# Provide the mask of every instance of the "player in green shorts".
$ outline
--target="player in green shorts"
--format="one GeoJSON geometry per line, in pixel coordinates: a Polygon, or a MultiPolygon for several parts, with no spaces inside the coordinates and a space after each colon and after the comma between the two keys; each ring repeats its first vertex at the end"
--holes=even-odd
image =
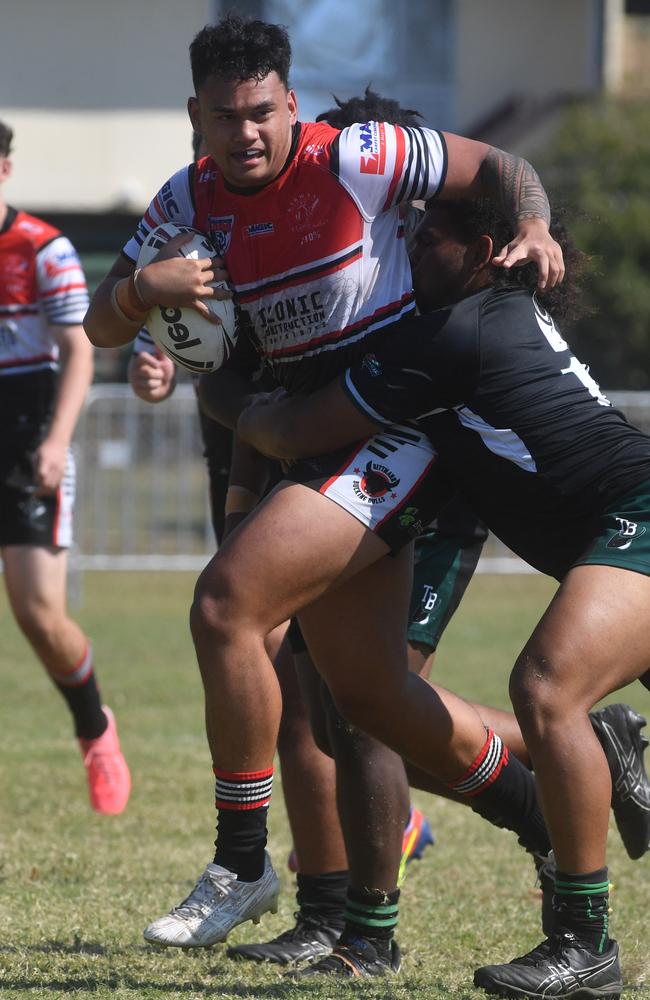
{"type": "MultiPolygon", "coordinates": [[[[501,996],[618,998],[622,985],[617,943],[608,934],[608,872],[605,862],[608,810],[612,795],[608,753],[597,737],[611,731],[612,710],[603,710],[595,733],[587,714],[598,700],[637,678],[650,688],[650,628],[646,615],[650,592],[650,439],[613,409],[590,374],[573,355],[549,313],[532,292],[534,277],[522,270],[499,276],[491,264],[492,246],[503,238],[503,221],[485,204],[431,204],[417,235],[412,271],[422,317],[407,323],[336,382],[312,396],[250,407],[239,420],[238,433],[265,452],[283,458],[327,453],[394,421],[419,419],[438,451],[437,473],[449,476],[492,530],[530,564],[561,581],[559,589],[516,662],[510,682],[511,699],[534,764],[556,860],[553,928],[539,947],[508,964],[482,967],[475,973],[475,984],[501,996]],[[448,264],[443,289],[438,281],[441,260],[448,264]],[[447,295],[455,305],[441,309],[447,295]]],[[[635,801],[647,818],[643,831],[646,848],[650,829],[650,804],[644,775],[636,771],[619,790],[623,808],[635,801]]],[[[326,608],[346,628],[346,604],[351,596],[344,587],[326,608]]],[[[308,613],[301,622],[311,649],[319,649],[318,622],[308,613]]],[[[336,668],[344,669],[344,649],[336,668]]]]}

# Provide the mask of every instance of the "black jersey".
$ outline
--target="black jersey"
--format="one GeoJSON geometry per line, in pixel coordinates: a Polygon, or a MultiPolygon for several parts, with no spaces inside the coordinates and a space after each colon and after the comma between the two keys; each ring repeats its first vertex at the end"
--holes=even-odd
{"type": "Polygon", "coordinates": [[[439,452],[441,464],[460,486],[476,512],[503,541],[542,571],[562,576],[556,553],[559,547],[569,559],[579,556],[594,519],[608,504],[650,476],[650,439],[611,406],[585,367],[574,357],[549,315],[528,292],[517,289],[487,289],[447,308],[398,324],[374,352],[345,374],[345,387],[351,399],[369,418],[389,423],[418,418],[439,452]],[[549,546],[550,538],[559,539],[559,546],[549,546]]]}

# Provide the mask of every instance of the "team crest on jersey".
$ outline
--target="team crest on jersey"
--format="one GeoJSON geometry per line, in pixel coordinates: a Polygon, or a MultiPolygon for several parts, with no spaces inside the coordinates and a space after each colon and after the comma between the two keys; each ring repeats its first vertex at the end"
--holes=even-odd
{"type": "Polygon", "coordinates": [[[360,148],[360,172],[366,174],[383,175],[385,171],[386,157],[386,140],[384,123],[369,122],[359,126],[360,148]]]}
{"type": "Polygon", "coordinates": [[[301,233],[311,229],[318,228],[322,223],[319,211],[321,207],[321,200],[318,195],[311,193],[300,193],[289,202],[289,210],[290,228],[297,233],[301,233]]]}
{"type": "Polygon", "coordinates": [[[230,245],[234,221],[234,215],[222,216],[220,217],[208,215],[207,221],[209,234],[215,246],[219,256],[224,256],[230,245]]]}
{"type": "Polygon", "coordinates": [[[611,549],[624,550],[628,549],[635,539],[642,536],[646,531],[645,527],[640,527],[636,522],[630,521],[624,518],[616,517],[616,520],[619,525],[619,529],[608,541],[606,547],[611,549]]]}
{"type": "Polygon", "coordinates": [[[371,504],[380,504],[385,502],[387,498],[395,499],[397,495],[393,492],[399,486],[400,480],[387,466],[370,460],[366,464],[365,469],[355,468],[353,473],[360,478],[352,480],[352,488],[357,497],[371,504]]]}

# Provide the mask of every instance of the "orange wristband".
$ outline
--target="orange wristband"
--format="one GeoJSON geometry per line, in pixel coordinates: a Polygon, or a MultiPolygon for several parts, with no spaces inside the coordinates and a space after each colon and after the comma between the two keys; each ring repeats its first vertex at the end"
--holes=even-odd
{"type": "Polygon", "coordinates": [[[149,310],[142,304],[133,285],[133,276],[119,280],[112,288],[109,302],[117,316],[124,322],[142,324],[149,310]]]}

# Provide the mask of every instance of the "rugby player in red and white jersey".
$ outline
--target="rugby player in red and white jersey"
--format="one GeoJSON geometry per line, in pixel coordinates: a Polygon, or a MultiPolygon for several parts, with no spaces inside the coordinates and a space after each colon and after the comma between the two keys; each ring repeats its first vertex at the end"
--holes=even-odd
{"type": "MultiPolygon", "coordinates": [[[[0,417],[3,429],[0,451],[0,547],[9,602],[17,622],[70,709],[86,770],[92,806],[98,812],[117,815],[127,806],[131,777],[120,749],[113,713],[100,702],[89,639],[68,615],[66,605],[67,552],[72,540],[72,517],[75,489],[75,469],[70,443],[93,373],[92,350],[81,324],[88,302],[86,282],[76,251],[68,239],[47,223],[5,203],[0,187],[0,417]]],[[[0,121],[0,184],[10,178],[12,130],[0,121]]]]}
{"type": "MultiPolygon", "coordinates": [[[[190,49],[196,95],[189,100],[190,115],[211,155],[175,175],[157,194],[138,230],[94,296],[84,325],[97,346],[114,346],[131,341],[153,303],[193,305],[206,315],[211,282],[227,273],[252,324],[252,346],[262,354],[279,383],[291,391],[312,391],[371,346],[375,334],[415,307],[398,205],[419,197],[490,196],[500,203],[518,234],[494,259],[502,267],[535,260],[542,285],[553,286],[563,275],[561,252],[548,233],[549,205],[536,172],[524,161],[480,143],[426,129],[406,129],[371,122],[339,132],[324,124],[299,124],[295,94],[288,87],[290,45],[282,27],[229,17],[199,33],[190,49]],[[165,220],[192,225],[211,234],[224,257],[191,262],[172,254],[136,271],[137,249],[151,227],[165,220]]],[[[441,501],[437,478],[426,475],[436,461],[424,434],[399,426],[343,455],[316,463],[308,483],[282,482],[230,537],[199,579],[190,619],[206,695],[208,731],[217,782],[218,833],[215,857],[186,901],[146,930],[146,939],[161,944],[199,948],[223,939],[233,926],[275,907],[279,885],[264,849],[280,707],[278,685],[263,643],[271,628],[324,597],[333,586],[355,577],[358,631],[354,636],[337,636],[336,623],[323,624],[332,642],[354,643],[359,652],[357,671],[340,674],[317,662],[343,715],[461,793],[471,796],[477,812],[506,821],[529,843],[546,841],[540,812],[532,808],[531,775],[484,726],[475,709],[451,695],[440,696],[406,669],[405,626],[411,578],[410,541],[420,520],[401,516],[407,503],[427,522],[441,501]]],[[[252,387],[233,370],[217,372],[223,422],[233,424],[252,387]]],[[[395,872],[379,894],[356,894],[350,905],[389,924],[396,913],[395,872]]]]}

